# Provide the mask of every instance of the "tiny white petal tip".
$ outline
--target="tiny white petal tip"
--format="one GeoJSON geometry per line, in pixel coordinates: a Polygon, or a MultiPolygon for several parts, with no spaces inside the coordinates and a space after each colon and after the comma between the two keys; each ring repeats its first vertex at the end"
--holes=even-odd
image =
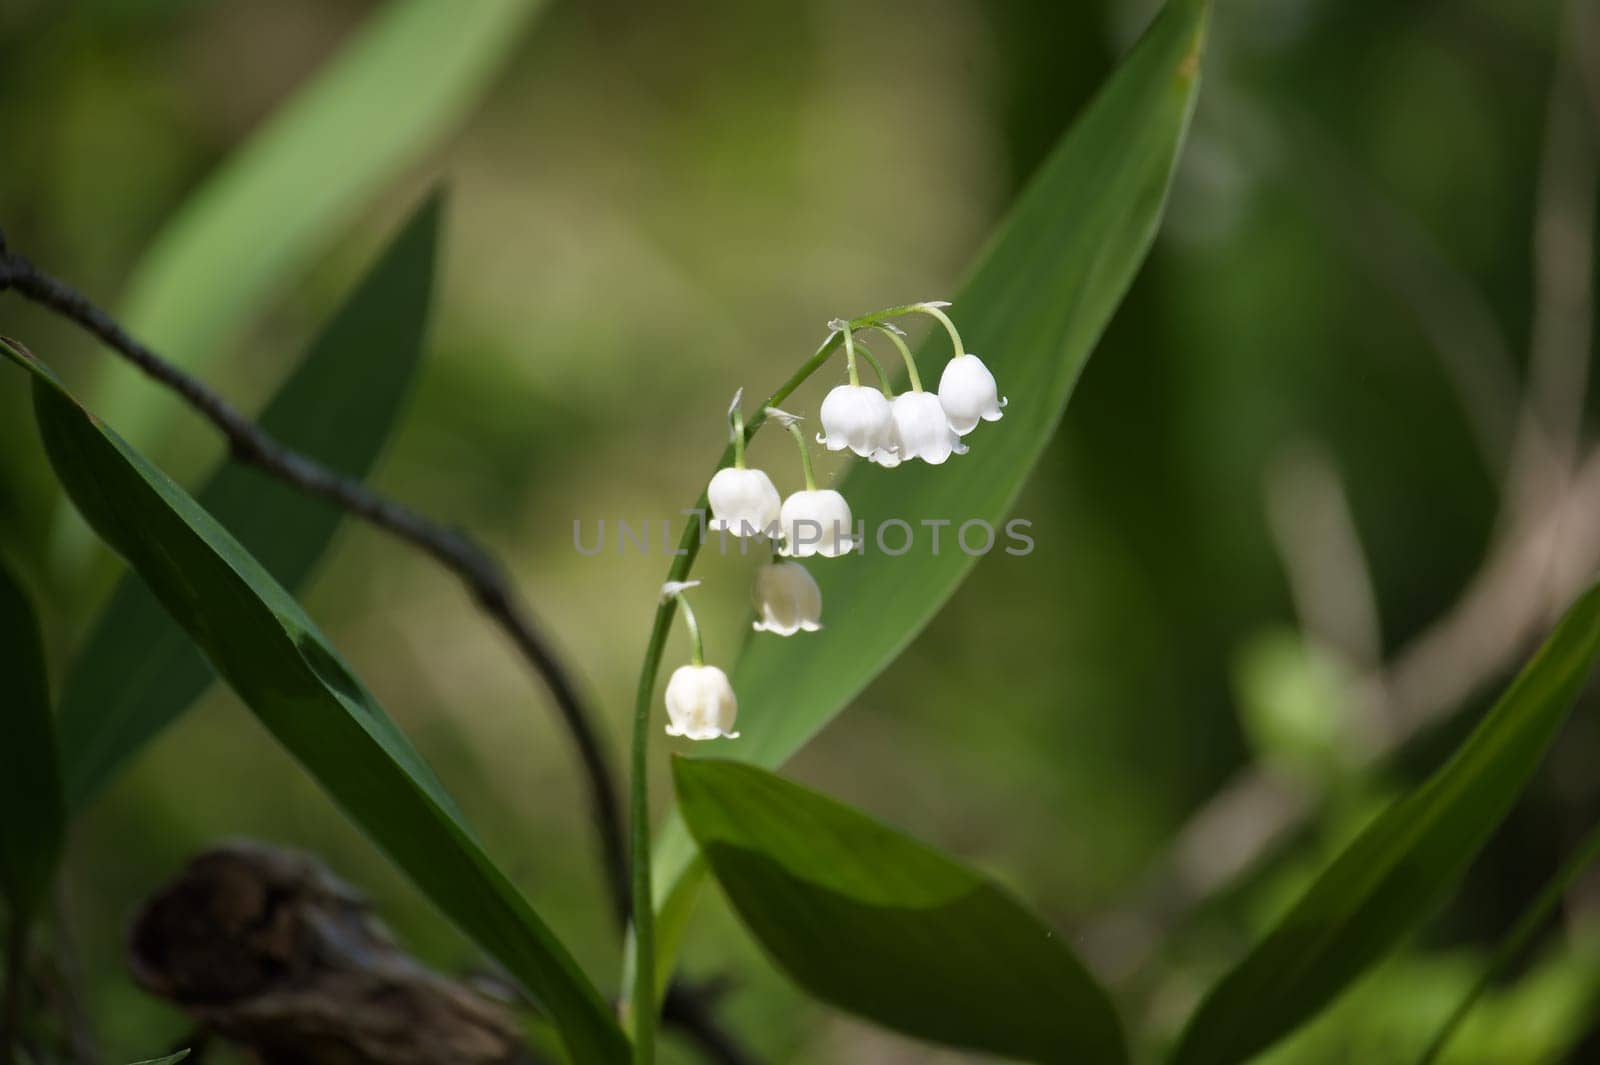
{"type": "Polygon", "coordinates": [[[883,322],[878,324],[888,331],[900,336],[904,336],[908,335],[904,329],[892,322],[883,322]]]}
{"type": "Polygon", "coordinates": [[[950,301],[934,300],[936,301],[924,301],[918,305],[919,307],[940,309],[949,307],[953,305],[950,301]]]}
{"type": "Polygon", "coordinates": [[[697,580],[690,581],[670,581],[664,584],[661,589],[661,599],[666,600],[690,589],[700,586],[701,581],[697,580]]]}
{"type": "Polygon", "coordinates": [[[778,420],[782,426],[786,428],[791,425],[799,423],[803,420],[801,417],[775,407],[768,407],[764,409],[767,416],[778,420]]]}
{"type": "Polygon", "coordinates": [[[827,324],[827,328],[834,333],[843,333],[849,329],[849,323],[845,320],[841,318],[836,318],[831,320],[827,324]]]}
{"type": "Polygon", "coordinates": [[[739,408],[741,404],[743,390],[742,387],[736,391],[733,397],[728,410],[728,415],[731,417],[739,408]]]}

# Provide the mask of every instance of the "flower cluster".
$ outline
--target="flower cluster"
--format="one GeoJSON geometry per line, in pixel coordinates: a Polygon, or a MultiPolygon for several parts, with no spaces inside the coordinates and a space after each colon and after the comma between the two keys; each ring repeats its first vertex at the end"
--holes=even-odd
{"type": "MultiPolygon", "coordinates": [[[[925,302],[828,325],[845,350],[849,382],[830,391],[819,410],[823,430],[816,439],[830,451],[846,450],[888,469],[914,459],[937,466],[969,450],[962,440],[982,421],[999,421],[1005,404],[993,375],[978,357],[967,352],[943,302],[925,302]],[[955,352],[943,369],[937,393],[925,392],[903,331],[889,319],[911,313],[930,315],[944,325],[955,352]],[[906,367],[910,389],[896,396],[881,365],[856,333],[876,330],[896,347],[906,367]],[[878,388],[861,385],[857,355],[869,362],[878,377],[878,388]]],[[[729,408],[734,464],[716,471],[707,488],[711,531],[742,537],[764,537],[788,558],[837,557],[853,550],[851,509],[839,491],[817,488],[805,436],[796,416],[769,406],[764,413],[791,433],[800,448],[805,487],[783,499],[765,471],[746,467],[742,391],[729,408]]],[[[667,688],[668,734],[693,739],[731,738],[738,705],[725,672],[703,663],[699,632],[683,592],[699,582],[673,582],[663,587],[663,596],[675,598],[682,608],[693,639],[693,662],[674,671],[667,688]]],[[[786,636],[820,630],[821,592],[811,575],[799,562],[774,560],[762,566],[755,578],[756,631],[786,636]]]]}

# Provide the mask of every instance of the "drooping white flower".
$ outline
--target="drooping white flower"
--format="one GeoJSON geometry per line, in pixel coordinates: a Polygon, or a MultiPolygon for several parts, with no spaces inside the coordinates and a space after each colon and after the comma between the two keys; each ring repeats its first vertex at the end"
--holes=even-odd
{"type": "Polygon", "coordinates": [[[755,605],[760,616],[753,626],[755,630],[788,636],[800,631],[819,631],[822,605],[820,589],[808,571],[799,562],[787,561],[765,564],[757,571],[754,587],[755,605]]]}
{"type": "Polygon", "coordinates": [[[739,733],[731,731],[737,714],[737,701],[727,675],[719,667],[702,665],[685,665],[675,670],[668,682],[665,698],[669,719],[666,729],[667,734],[699,741],[720,738],[737,738],[739,733]]]}
{"type": "Polygon", "coordinates": [[[779,519],[781,498],[771,479],[762,470],[727,467],[717,471],[706,490],[712,514],[708,527],[714,532],[728,531],[739,537],[764,535],[779,519]]]}
{"type": "Polygon", "coordinates": [[[816,438],[832,452],[848,448],[861,457],[869,457],[886,446],[891,421],[890,402],[878,389],[860,385],[840,385],[829,392],[821,405],[820,414],[824,432],[816,438]]]}
{"type": "Polygon", "coordinates": [[[977,356],[967,353],[952,358],[946,365],[942,373],[938,391],[938,399],[947,416],[950,427],[959,435],[965,435],[973,430],[980,420],[997,421],[1001,419],[1006,400],[999,397],[997,383],[992,373],[977,356]]]}
{"type": "MultiPolygon", "coordinates": [[[[930,392],[912,391],[897,395],[892,404],[892,430],[889,450],[897,452],[899,460],[906,461],[917,458],[934,465],[945,463],[951,454],[964,454],[968,449],[953,429],[938,396],[930,392]]],[[[893,465],[880,457],[874,457],[881,465],[893,465]]]]}
{"type": "Polygon", "coordinates": [[[782,554],[808,558],[815,553],[832,558],[852,550],[852,516],[848,504],[839,492],[829,489],[796,491],[784,501],[781,509],[780,524],[784,539],[782,554]]]}

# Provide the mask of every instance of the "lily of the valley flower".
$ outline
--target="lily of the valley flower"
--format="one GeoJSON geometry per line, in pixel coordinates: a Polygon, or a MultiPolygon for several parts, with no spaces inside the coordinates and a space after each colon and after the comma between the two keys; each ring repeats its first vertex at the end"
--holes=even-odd
{"type": "Polygon", "coordinates": [[[782,504],[779,521],[784,540],[781,553],[796,557],[822,556],[834,557],[848,553],[855,545],[851,538],[852,516],[848,503],[840,493],[831,489],[813,489],[792,493],[782,504]]]}
{"type": "Polygon", "coordinates": [[[919,458],[930,464],[943,464],[953,454],[964,454],[968,450],[952,427],[938,395],[918,390],[902,393],[895,398],[891,406],[892,424],[890,443],[887,451],[874,459],[885,466],[897,465],[899,461],[919,458]]]}
{"type": "Polygon", "coordinates": [[[717,532],[731,532],[736,536],[749,537],[766,535],[778,518],[781,500],[776,488],[768,475],[761,470],[745,468],[744,447],[745,435],[741,409],[742,388],[735,394],[729,408],[730,436],[734,451],[734,466],[717,470],[706,491],[712,515],[708,528],[717,532]]]}
{"type": "Polygon", "coordinates": [[[732,731],[737,712],[737,701],[726,672],[716,666],[700,665],[685,665],[676,669],[670,678],[666,689],[665,698],[669,719],[666,734],[699,741],[721,738],[737,738],[740,733],[732,731]]]}
{"type": "Polygon", "coordinates": [[[669,719],[666,730],[669,735],[698,740],[739,737],[732,729],[737,713],[737,701],[726,674],[718,667],[705,665],[701,635],[697,621],[684,593],[699,585],[699,581],[672,582],[662,585],[662,599],[676,598],[688,628],[691,642],[691,664],[679,667],[670,678],[664,695],[669,719]]]}
{"type": "Polygon", "coordinates": [[[803,557],[819,554],[830,558],[852,550],[852,516],[847,502],[838,491],[817,488],[805,435],[799,428],[799,417],[782,410],[768,407],[766,414],[780,423],[793,437],[799,449],[806,489],[794,493],[782,502],[779,519],[780,532],[783,538],[782,554],[803,557]]]}
{"type": "Polygon", "coordinates": [[[970,433],[980,421],[999,421],[1007,400],[999,397],[997,383],[992,373],[976,355],[965,353],[952,358],[945,366],[939,384],[938,399],[947,416],[950,428],[960,435],[970,433]]]}
{"type": "Polygon", "coordinates": [[[712,516],[708,524],[712,531],[726,531],[740,537],[765,535],[779,519],[781,497],[769,476],[761,470],[727,467],[717,471],[706,490],[712,516]]]}
{"type": "Polygon", "coordinates": [[[819,411],[824,432],[816,438],[832,452],[849,448],[860,457],[870,457],[887,446],[891,423],[890,402],[878,389],[859,385],[841,385],[831,390],[825,398],[819,411]]]}
{"type": "Polygon", "coordinates": [[[753,626],[756,631],[789,636],[801,631],[819,631],[822,605],[820,589],[805,567],[797,562],[785,561],[764,565],[757,571],[754,588],[755,605],[760,616],[753,626]]]}

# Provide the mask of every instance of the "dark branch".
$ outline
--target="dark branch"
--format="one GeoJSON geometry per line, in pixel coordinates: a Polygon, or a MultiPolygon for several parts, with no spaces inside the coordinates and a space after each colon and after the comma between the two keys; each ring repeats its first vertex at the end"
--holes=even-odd
{"type": "Polygon", "coordinates": [[[610,769],[593,726],[573,684],[496,559],[461,530],[442,525],[399,503],[372,491],[358,481],[333,472],[306,455],[281,444],[198,379],[165,360],[126,332],[109,314],[70,287],[21,257],[7,252],[0,237],[0,289],[8,287],[86,329],[157,382],[177,393],[226,437],[233,457],[361,518],[425,552],[460,578],[482,610],[507,633],[547,687],[578,750],[588,783],[608,886],[617,918],[625,927],[629,913],[629,886],[622,820],[610,769]]]}

